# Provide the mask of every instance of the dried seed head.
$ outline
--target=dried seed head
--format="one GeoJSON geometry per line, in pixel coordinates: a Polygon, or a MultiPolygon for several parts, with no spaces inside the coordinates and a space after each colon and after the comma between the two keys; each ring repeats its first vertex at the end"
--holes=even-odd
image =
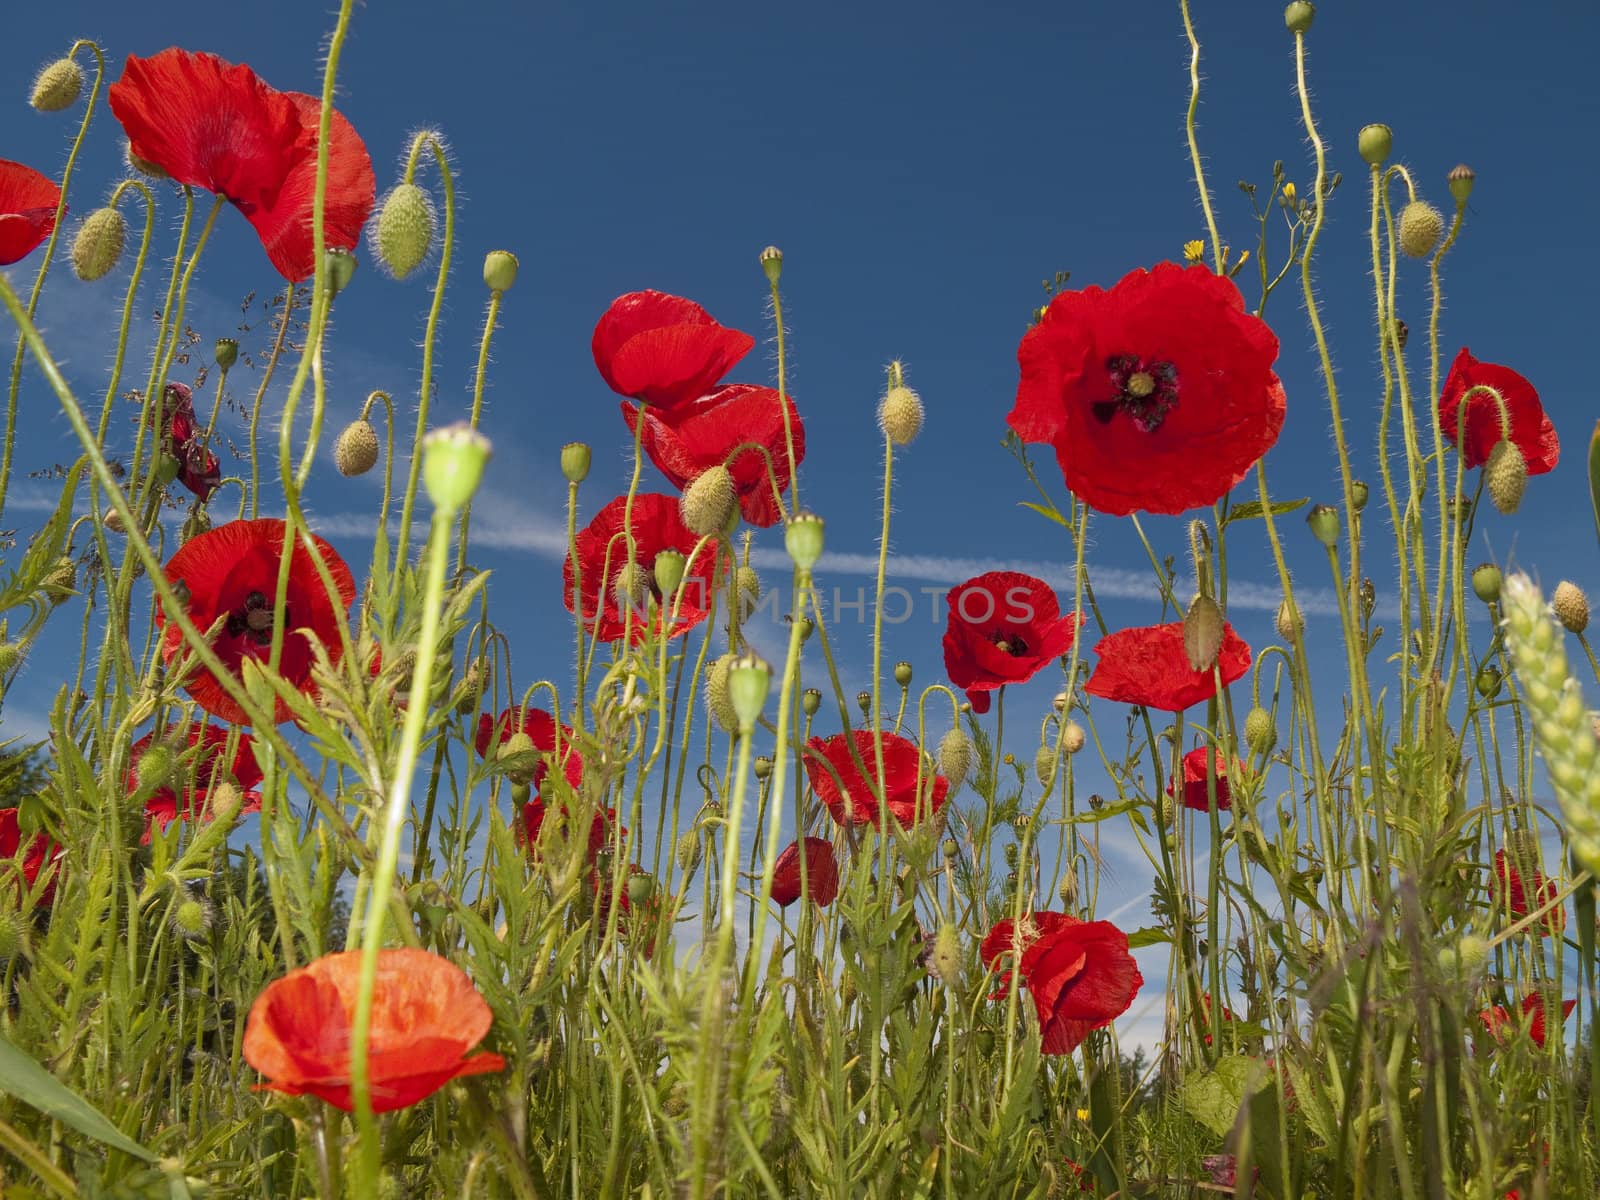
{"type": "Polygon", "coordinates": [[[1275,620],[1275,626],[1279,636],[1288,642],[1292,642],[1297,634],[1303,634],[1305,624],[1303,616],[1296,605],[1289,598],[1284,598],[1280,603],[1275,620]]]}
{"type": "Polygon", "coordinates": [[[1405,205],[1401,213],[1398,230],[1398,238],[1401,249],[1408,255],[1415,258],[1425,257],[1433,251],[1443,234],[1444,221],[1440,211],[1425,201],[1413,200],[1405,205]]]}
{"type": "Polygon", "coordinates": [[[1569,581],[1562,581],[1557,586],[1552,596],[1552,608],[1556,617],[1568,631],[1581,634],[1585,631],[1589,620],[1589,607],[1586,595],[1577,585],[1569,581]]]}
{"type": "Polygon", "coordinates": [[[46,65],[37,75],[31,92],[30,103],[37,110],[43,112],[59,112],[71,106],[79,98],[83,83],[83,72],[75,61],[69,58],[62,58],[46,65]]]}
{"type": "Polygon", "coordinates": [[[700,473],[685,489],[680,499],[680,512],[685,525],[700,537],[714,537],[726,532],[738,516],[738,499],[731,474],[725,465],[717,464],[700,473]]]}
{"type": "Polygon", "coordinates": [[[1519,447],[1509,439],[1503,439],[1493,448],[1484,469],[1484,483],[1497,510],[1509,516],[1517,511],[1526,489],[1528,473],[1526,461],[1519,447]]]}
{"type": "Polygon", "coordinates": [[[783,259],[782,251],[776,245],[770,245],[762,250],[759,259],[764,272],[770,283],[776,285],[781,274],[783,259]]]}
{"type": "Polygon", "coordinates": [[[916,392],[907,387],[900,385],[889,389],[880,401],[878,412],[879,425],[882,432],[895,446],[906,446],[917,437],[923,422],[923,406],[916,392]]]}
{"type": "Polygon", "coordinates": [[[364,417],[351,423],[338,436],[334,444],[333,455],[336,467],[346,477],[359,476],[372,469],[379,459],[379,443],[376,430],[364,417]]]}
{"type": "Polygon", "coordinates": [[[1183,622],[1183,639],[1185,652],[1190,668],[1198,672],[1209,672],[1216,663],[1223,639],[1224,618],[1220,608],[1211,597],[1198,593],[1190,604],[1183,622]]]}
{"type": "Polygon", "coordinates": [[[1475,180],[1475,172],[1469,167],[1464,164],[1458,164],[1447,175],[1448,186],[1452,196],[1459,204],[1465,204],[1472,191],[1475,180]]]}
{"type": "Polygon", "coordinates": [[[435,221],[431,197],[423,188],[411,183],[400,183],[392,189],[380,206],[377,220],[372,224],[370,237],[372,253],[378,264],[395,279],[405,279],[426,259],[432,249],[435,221]]]}

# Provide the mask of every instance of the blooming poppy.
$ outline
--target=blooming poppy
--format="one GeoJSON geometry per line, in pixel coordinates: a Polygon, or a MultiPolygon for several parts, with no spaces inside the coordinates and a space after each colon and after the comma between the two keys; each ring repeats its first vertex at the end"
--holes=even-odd
{"type": "Polygon", "coordinates": [[[52,180],[29,167],[6,159],[0,159],[0,265],[11,265],[23,259],[49,237],[55,226],[60,190],[52,180]]]}
{"type": "MultiPolygon", "coordinates": [[[[1209,993],[1202,993],[1199,1003],[1203,1010],[1202,1021],[1206,1028],[1210,1028],[1211,997],[1209,993]]],[[[1224,1004],[1220,1009],[1219,1024],[1224,1025],[1237,1020],[1237,1016],[1224,1004]]],[[[1204,1044],[1209,1046],[1213,1044],[1213,1037],[1210,1033],[1206,1033],[1203,1038],[1204,1044]]]]}
{"type": "Polygon", "coordinates": [[[1083,619],[1060,615],[1055,591],[1038,578],[1015,572],[997,571],[980,575],[952,588],[947,597],[949,612],[943,647],[947,672],[954,686],[964,689],[975,713],[988,712],[990,691],[1009,683],[1025,682],[1069,650],[1083,619]]]}
{"type": "MultiPolygon", "coordinates": [[[[44,833],[37,833],[24,840],[19,823],[18,809],[14,808],[0,809],[0,864],[6,864],[20,856],[21,883],[29,889],[34,887],[41,872],[47,865],[58,862],[65,852],[44,833]]],[[[52,876],[38,897],[38,904],[49,905],[53,899],[57,879],[52,876]]]]}
{"type": "MultiPolygon", "coordinates": [[[[689,559],[700,539],[681,520],[677,498],[662,494],[635,494],[630,517],[636,552],[631,571],[623,523],[628,499],[622,495],[605,505],[576,537],[577,560],[580,566],[584,621],[589,634],[603,642],[623,637],[626,622],[631,625],[635,639],[645,636],[644,598],[648,595],[659,609],[663,596],[653,577],[654,558],[664,550],[676,550],[689,559]],[[633,614],[625,617],[624,604],[630,605],[633,614]]],[[[686,569],[675,604],[677,617],[669,636],[676,637],[695,627],[708,615],[716,563],[716,544],[713,540],[700,549],[686,569]]],[[[563,569],[566,608],[575,611],[573,558],[569,553],[563,569]]]]}
{"type": "MultiPolygon", "coordinates": [[[[228,729],[220,725],[190,723],[185,741],[189,750],[201,747],[190,766],[182,771],[182,777],[157,787],[144,801],[147,824],[142,843],[149,843],[154,829],[165,831],[173,819],[190,820],[205,810],[212,790],[230,779],[243,792],[240,814],[259,811],[261,799],[259,792],[251,791],[262,781],[262,773],[254,754],[253,741],[248,734],[240,734],[237,748],[231,760],[227,758],[228,729]]],[[[139,765],[144,754],[159,738],[156,730],[134,743],[129,752],[130,765],[126,785],[131,792],[137,789],[139,765]]],[[[161,741],[172,731],[161,732],[161,741]]]]}
{"type": "MultiPolygon", "coordinates": [[[[210,191],[231,201],[253,225],[274,267],[290,282],[304,281],[315,272],[312,227],[321,103],[317,97],[272,89],[246,65],[234,65],[214,55],[170,48],[146,59],[129,55],[122,77],[108,90],[109,105],[129,137],[130,153],[165,170],[176,182],[210,191]]],[[[324,223],[325,243],[331,249],[352,250],[375,201],[375,179],[366,147],[349,122],[335,110],[331,117],[324,223]]]]}
{"type": "MultiPolygon", "coordinates": [[[[1212,671],[1191,669],[1184,645],[1182,621],[1154,626],[1129,628],[1103,637],[1093,649],[1099,660],[1084,690],[1104,699],[1177,713],[1218,694],[1212,671]]],[[[1225,687],[1243,676],[1251,665],[1251,650],[1226,621],[1216,666],[1225,687]]]]}
{"type": "MultiPolygon", "coordinates": [[[[591,821],[588,838],[588,852],[592,857],[613,841],[613,827],[621,838],[626,838],[628,831],[626,827],[617,824],[616,809],[609,808],[596,811],[591,821]]],[[[535,795],[522,806],[521,821],[518,837],[532,852],[537,844],[542,828],[547,809],[541,797],[535,795]]],[[[569,810],[563,805],[561,811],[564,817],[569,815],[569,810]]]]}
{"type": "MultiPolygon", "coordinates": [[[[1524,997],[1520,1006],[1523,1017],[1528,1020],[1530,1037],[1538,1047],[1543,1048],[1546,1040],[1545,1007],[1543,997],[1537,991],[1524,997]]],[[[1495,1005],[1479,1014],[1481,1020],[1490,1033],[1503,1042],[1505,1038],[1505,1032],[1513,1019],[1503,1006],[1495,1005]]],[[[1566,1000],[1561,1003],[1562,1019],[1564,1022],[1576,1007],[1576,1000],[1566,1000]]]]}
{"type": "MultiPolygon", "coordinates": [[[[384,1112],[407,1107],[429,1096],[457,1077],[503,1070],[505,1060],[497,1053],[466,1054],[490,1031],[493,1013],[464,971],[447,960],[421,948],[394,948],[379,951],[369,1042],[369,1075],[373,1111],[384,1112]]],[[[292,1095],[313,1094],[347,1113],[353,1111],[350,1050],[362,951],[356,950],[325,955],[273,982],[256,998],[249,1015],[242,1046],[244,1059],[268,1080],[260,1087],[292,1095]]]]}
{"type": "Polygon", "coordinates": [[[804,840],[805,891],[802,890],[800,842],[791,842],[780,854],[775,865],[771,896],[780,906],[787,907],[805,894],[819,907],[828,905],[837,895],[839,883],[838,866],[833,846],[827,839],[807,836],[804,840]]]}
{"type": "Polygon", "coordinates": [[[641,444],[651,461],[681,490],[712,465],[728,466],[743,516],[753,527],[771,527],[785,517],[778,497],[790,484],[789,437],[793,438],[794,466],[803,462],[805,451],[804,429],[792,398],[783,399],[775,389],[746,384],[734,384],[668,409],[622,403],[622,415],[631,433],[642,419],[641,444]],[[767,453],[749,447],[730,457],[737,447],[753,442],[767,453]],[[785,426],[785,404],[788,412],[788,431],[785,426]]]}
{"type": "MultiPolygon", "coordinates": [[[[1537,391],[1528,380],[1510,367],[1478,360],[1462,347],[1453,362],[1442,389],[1438,404],[1438,417],[1444,438],[1452,445],[1457,444],[1462,398],[1475,386],[1493,387],[1505,401],[1509,416],[1511,440],[1523,454],[1529,476],[1553,471],[1559,459],[1559,442],[1555,427],[1543,408],[1537,391]]],[[[1491,395],[1479,392],[1467,401],[1464,437],[1460,446],[1467,468],[1484,465],[1502,436],[1500,409],[1491,395]]]]}
{"type": "MultiPolygon", "coordinates": [[[[230,673],[238,678],[243,660],[253,658],[264,667],[270,655],[274,600],[286,523],[279,518],[234,521],[194,536],[182,546],[163,568],[169,582],[187,592],[186,611],[203,634],[220,621],[224,622],[210,644],[230,673]]],[[[278,674],[295,688],[308,691],[314,657],[306,636],[317,639],[336,666],[342,655],[339,625],[356,594],[352,573],[337,552],[324,540],[308,534],[293,547],[286,595],[285,636],[278,674]],[[307,538],[328,570],[338,594],[338,604],[331,603],[317,570],[307,538]]],[[[248,724],[248,716],[207,668],[198,667],[185,686],[201,708],[224,721],[248,724]]],[[[155,620],[164,629],[162,655],[169,666],[184,648],[182,632],[159,608],[155,620]]],[[[275,721],[281,723],[291,715],[282,699],[276,702],[275,721]]]]}
{"type": "Polygon", "coordinates": [[[665,410],[706,395],[752,348],[755,340],[745,333],[721,326],[703,307],[684,298],[652,290],[627,293],[613,302],[598,322],[592,338],[592,350],[597,369],[609,387],[618,394],[665,410]]]}
{"type": "Polygon", "coordinates": [[[1115,516],[1142,511],[1173,514],[1212,504],[1234,486],[1276,441],[1285,419],[1286,395],[1272,368],[1279,341],[1263,321],[1246,312],[1236,285],[1204,267],[1161,263],[1151,271],[1136,269],[1107,291],[1096,287],[1058,293],[1037,325],[1025,333],[1018,350],[1021,379],[1008,424],[1024,442],[1052,444],[1067,486],[1093,508],[1115,516]]]}
{"type": "MultiPolygon", "coordinates": [[[[540,755],[553,755],[557,749],[557,728],[555,720],[549,712],[541,709],[516,706],[505,709],[495,718],[486,713],[480,715],[474,741],[475,748],[480,757],[488,757],[491,748],[504,743],[519,731],[527,735],[540,755]]],[[[560,745],[563,758],[563,772],[569,784],[575,789],[581,784],[583,771],[582,760],[573,741],[571,727],[560,725],[560,745]]],[[[531,785],[536,792],[545,778],[551,763],[542,757],[533,770],[531,785]]]]}
{"type": "Polygon", "coordinates": [[[1032,913],[1019,930],[1009,918],[999,921],[985,938],[979,951],[986,965],[992,967],[1001,956],[1011,955],[1021,978],[1033,999],[1042,1030],[1041,1052],[1048,1054],[1070,1054],[1092,1030],[1103,1028],[1127,1010],[1145,981],[1129,951],[1127,935],[1108,921],[1085,922],[1064,914],[1032,913]]]}
{"type": "MultiPolygon", "coordinates": [[[[1526,917],[1534,908],[1542,906],[1555,898],[1559,890],[1557,882],[1544,876],[1537,870],[1532,870],[1532,889],[1526,888],[1521,874],[1502,849],[1494,853],[1493,868],[1497,883],[1494,890],[1496,899],[1505,901],[1513,917],[1526,917]],[[1535,899],[1530,905],[1529,889],[1535,899]]],[[[1564,907],[1556,907],[1547,914],[1543,922],[1542,936],[1547,936],[1564,928],[1566,916],[1564,907]]]]}
{"type": "MultiPolygon", "coordinates": [[[[875,791],[876,773],[875,737],[871,730],[853,730],[848,739],[843,733],[826,738],[811,737],[804,762],[812,786],[835,820],[840,825],[878,824],[880,813],[875,791]],[[872,782],[858,770],[851,749],[852,742],[872,782]]],[[[903,826],[910,827],[919,819],[938,813],[948,797],[949,782],[935,771],[912,741],[893,733],[883,732],[882,739],[886,800],[890,814],[903,826]],[[919,765],[921,769],[922,795],[918,795],[919,765]]]]}
{"type": "MultiPolygon", "coordinates": [[[[1186,753],[1182,760],[1183,780],[1183,803],[1187,808],[1209,813],[1210,803],[1207,778],[1209,757],[1216,761],[1215,747],[1203,746],[1186,753]]],[[[1227,776],[1229,765],[1218,761],[1214,770],[1217,808],[1222,811],[1230,810],[1232,798],[1227,776]]],[[[1169,796],[1174,794],[1176,780],[1169,781],[1167,792],[1169,796]]]]}

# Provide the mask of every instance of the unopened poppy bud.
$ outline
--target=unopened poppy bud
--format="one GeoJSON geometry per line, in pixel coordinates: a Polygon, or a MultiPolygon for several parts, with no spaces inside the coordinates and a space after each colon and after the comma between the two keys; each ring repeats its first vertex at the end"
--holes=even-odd
{"type": "Polygon", "coordinates": [[[1293,0],[1286,6],[1284,17],[1288,31],[1296,35],[1302,35],[1309,31],[1315,14],[1314,5],[1307,0],[1293,0]]]}
{"type": "MultiPolygon", "coordinates": [[[[520,757],[533,754],[536,748],[531,736],[522,730],[517,730],[502,742],[497,752],[497,759],[515,761],[520,757]]],[[[526,782],[532,777],[532,765],[506,772],[515,782],[526,782]]]]}
{"type": "Polygon", "coordinates": [[[930,969],[942,982],[953,986],[958,980],[961,963],[960,945],[957,931],[953,923],[944,920],[940,925],[934,940],[934,945],[929,961],[930,969]]]}
{"type": "Polygon", "coordinates": [[[900,661],[895,664],[893,674],[896,683],[903,689],[909,688],[913,675],[912,665],[906,661],[900,661]]]}
{"type": "Polygon", "coordinates": [[[756,758],[752,765],[753,772],[758,780],[765,780],[769,778],[772,772],[774,764],[770,757],[763,755],[756,758]]]}
{"type": "Polygon", "coordinates": [[[211,928],[212,908],[204,899],[190,895],[175,906],[172,913],[171,924],[174,933],[185,940],[194,941],[202,939],[211,928]]]}
{"type": "Polygon", "coordinates": [[[1469,974],[1475,974],[1485,966],[1490,950],[1488,941],[1479,935],[1467,934],[1460,939],[1457,947],[1459,963],[1463,971],[1469,974]]]}
{"type": "Polygon", "coordinates": [[[680,513],[685,525],[693,532],[702,537],[713,537],[725,532],[738,511],[737,496],[731,474],[726,466],[719,463],[703,471],[684,489],[680,501],[680,513]]]}
{"type": "Polygon", "coordinates": [[[1086,743],[1086,734],[1082,726],[1074,721],[1068,721],[1062,730],[1061,747],[1063,751],[1069,755],[1074,755],[1082,750],[1086,743]]]}
{"type": "Polygon", "coordinates": [[[91,282],[101,279],[115,267],[123,252],[126,235],[126,224],[120,212],[112,207],[103,207],[89,214],[81,224],[74,240],[71,255],[74,272],[82,281],[91,282]]]}
{"type": "Polygon", "coordinates": [[[207,812],[210,819],[225,827],[231,824],[243,804],[243,793],[232,777],[219,780],[212,785],[207,795],[207,812]]]}
{"type": "Polygon", "coordinates": [[[1036,753],[1034,764],[1035,774],[1041,786],[1049,786],[1054,778],[1058,759],[1053,747],[1041,745],[1036,753]]]}
{"type": "Polygon", "coordinates": [[[1386,124],[1374,123],[1362,127],[1358,134],[1358,152],[1367,165],[1378,166],[1387,160],[1392,150],[1392,131],[1386,124]]]}
{"type": "Polygon", "coordinates": [[[1447,177],[1448,185],[1451,194],[1458,204],[1465,204],[1471,194],[1475,178],[1475,172],[1469,167],[1464,164],[1459,164],[1449,172],[1447,177]]]}
{"type": "Polygon", "coordinates": [[[782,251],[776,245],[770,245],[763,249],[759,257],[762,268],[770,284],[776,285],[781,274],[783,259],[782,251]]]}
{"type": "Polygon", "coordinates": [[[702,851],[700,835],[697,830],[691,829],[679,836],[675,849],[675,857],[678,867],[686,874],[690,873],[699,865],[702,851]]]}
{"type": "Polygon", "coordinates": [[[761,585],[759,576],[755,569],[747,566],[740,566],[735,573],[735,593],[738,598],[741,616],[746,617],[753,611],[761,595],[761,585]]]}
{"type": "Polygon", "coordinates": [[[908,445],[919,434],[923,421],[923,407],[919,397],[914,391],[902,385],[889,388],[880,402],[878,412],[880,429],[891,442],[898,446],[908,445]]]}
{"type": "Polygon", "coordinates": [[[1246,743],[1253,752],[1262,755],[1269,754],[1277,740],[1277,732],[1270,713],[1263,707],[1255,706],[1248,711],[1244,725],[1244,734],[1246,743]]]}
{"type": "Polygon", "coordinates": [[[462,422],[430,432],[423,440],[423,477],[429,496],[435,507],[454,513],[469,502],[481,483],[484,471],[493,451],[489,439],[462,422]]]}
{"type": "Polygon", "coordinates": [[[944,857],[948,860],[953,860],[959,856],[959,846],[955,839],[945,839],[942,844],[941,850],[944,857]]]}
{"type": "Polygon", "coordinates": [[[939,771],[948,781],[952,792],[959,788],[965,780],[971,765],[973,754],[972,741],[960,727],[953,727],[942,738],[938,746],[938,761],[939,771]]]}
{"type": "Polygon", "coordinates": [[[157,462],[155,472],[155,478],[157,483],[164,486],[174,481],[182,470],[182,464],[176,456],[168,453],[162,453],[157,462]]]}
{"type": "Polygon", "coordinates": [[[1357,480],[1352,482],[1352,498],[1355,511],[1359,513],[1366,507],[1369,497],[1369,486],[1363,481],[1357,480]]]}
{"type": "Polygon", "coordinates": [[[729,678],[735,656],[730,653],[722,656],[715,661],[707,674],[706,687],[706,699],[707,711],[716,723],[725,731],[732,732],[737,729],[738,718],[731,702],[729,678]]]}
{"type": "Polygon", "coordinates": [[[1503,578],[1500,569],[1493,563],[1483,563],[1473,569],[1471,577],[1472,590],[1479,600],[1487,604],[1492,603],[1499,599],[1503,578]]]}
{"type": "Polygon", "coordinates": [[[1077,890],[1076,873],[1070,863],[1058,886],[1058,894],[1064,906],[1070,908],[1076,904],[1077,896],[1077,890]]]}
{"type": "Polygon", "coordinates": [[[371,227],[371,246],[375,259],[384,270],[396,279],[404,279],[422,263],[432,250],[435,221],[431,198],[425,190],[412,183],[401,183],[394,187],[380,205],[377,219],[371,227]]]}
{"type": "Polygon", "coordinates": [[[1308,514],[1307,523],[1314,537],[1326,547],[1333,547],[1338,539],[1340,526],[1338,510],[1329,505],[1317,505],[1308,514]]]}
{"type": "Polygon", "coordinates": [[[770,673],[766,663],[756,656],[747,654],[736,660],[729,670],[729,698],[743,731],[749,730],[759,717],[768,694],[770,683],[770,673]]]}
{"type": "Polygon", "coordinates": [[[1287,641],[1293,642],[1295,635],[1304,631],[1304,619],[1297,606],[1289,599],[1285,598],[1280,603],[1275,620],[1275,625],[1280,637],[1287,641]]]}
{"type": "Polygon", "coordinates": [[[1498,695],[1501,689],[1503,676],[1498,667],[1493,664],[1485,664],[1478,672],[1475,679],[1475,687],[1479,695],[1486,700],[1492,700],[1498,695]]]}
{"type": "Polygon", "coordinates": [[[1191,669],[1198,672],[1209,672],[1215,664],[1222,644],[1224,620],[1220,608],[1212,598],[1203,594],[1196,594],[1188,609],[1183,622],[1183,639],[1186,656],[1191,669]]]}
{"type": "Polygon", "coordinates": [[[483,268],[483,277],[486,285],[492,292],[503,293],[509,290],[516,281],[519,264],[517,257],[508,251],[494,250],[486,255],[483,268]]]}
{"type": "Polygon", "coordinates": [[[654,895],[655,885],[654,879],[650,874],[641,873],[630,876],[627,885],[627,895],[631,906],[642,906],[648,903],[654,895]]]}
{"type": "Polygon", "coordinates": [[[820,690],[813,688],[808,688],[803,691],[801,698],[801,706],[806,716],[813,716],[819,711],[822,696],[820,690]]]}
{"type": "Polygon", "coordinates": [[[22,660],[25,654],[25,647],[23,643],[0,640],[0,676],[11,673],[22,660]]]}
{"type": "Polygon", "coordinates": [[[208,512],[202,508],[197,508],[188,515],[180,528],[180,543],[185,543],[211,530],[212,522],[208,512]]]}
{"type": "Polygon", "coordinates": [[[175,767],[175,760],[172,750],[164,742],[156,741],[144,750],[134,768],[139,795],[147,797],[167,783],[175,767]]]}
{"type": "Polygon", "coordinates": [[[124,147],[126,161],[130,169],[136,173],[154,181],[166,180],[170,177],[165,169],[158,165],[137,155],[129,141],[124,147]]]}
{"type": "Polygon", "coordinates": [[[74,593],[77,585],[77,562],[70,556],[65,555],[58,558],[54,566],[41,582],[41,588],[53,603],[61,603],[74,593]]]}
{"type": "Polygon", "coordinates": [[[1585,632],[1589,619],[1589,607],[1586,595],[1578,586],[1569,581],[1561,581],[1553,592],[1551,603],[1555,616],[1568,631],[1579,634],[1585,632]]]}
{"type": "Polygon", "coordinates": [[[1065,711],[1068,706],[1070,698],[1070,693],[1064,689],[1057,692],[1052,701],[1052,708],[1057,713],[1061,713],[1065,711]]]}
{"type": "Polygon", "coordinates": [[[1528,473],[1526,460],[1518,446],[1508,439],[1501,439],[1491,452],[1484,469],[1484,484],[1497,510],[1506,516],[1515,513],[1519,507],[1526,489],[1528,473]]]}
{"type": "Polygon", "coordinates": [[[379,457],[379,441],[375,428],[363,417],[351,423],[338,435],[333,450],[335,464],[340,473],[347,477],[359,476],[372,469],[379,457]]]}
{"type": "Polygon", "coordinates": [[[670,604],[683,578],[686,565],[685,556],[677,550],[667,549],[658,553],[653,564],[652,572],[656,588],[662,596],[664,604],[670,604]]]}
{"type": "Polygon", "coordinates": [[[214,350],[214,360],[219,369],[225,372],[231,370],[237,361],[239,353],[239,343],[237,339],[229,338],[218,338],[215,343],[214,350]]]}
{"type": "Polygon", "coordinates": [[[352,280],[356,270],[356,260],[354,254],[347,250],[330,247],[325,252],[329,293],[335,297],[348,287],[352,280]]]}
{"type": "Polygon", "coordinates": [[[809,640],[815,628],[815,623],[811,617],[803,617],[800,622],[800,636],[802,645],[809,640]]]}
{"type": "Polygon", "coordinates": [[[650,578],[644,567],[637,563],[632,562],[623,564],[613,579],[612,594],[618,606],[636,611],[643,609],[650,595],[649,583],[650,578]]]}
{"type": "Polygon", "coordinates": [[[43,67],[34,81],[29,103],[37,110],[43,112],[59,112],[71,106],[78,98],[82,90],[83,78],[82,70],[75,61],[69,58],[61,58],[43,67]]]}
{"type": "Polygon", "coordinates": [[[815,567],[823,552],[824,538],[824,523],[822,518],[806,510],[802,510],[787,521],[785,528],[785,547],[792,561],[803,570],[808,571],[815,567]]]}
{"type": "Polygon", "coordinates": [[[871,712],[872,702],[872,693],[866,690],[862,690],[857,694],[856,698],[858,705],[864,718],[869,717],[871,712]]]}
{"type": "Polygon", "coordinates": [[[1402,209],[1399,222],[1398,239],[1402,250],[1408,255],[1415,258],[1425,257],[1433,251],[1443,233],[1444,223],[1442,215],[1435,207],[1423,201],[1411,200],[1402,209]]]}
{"type": "Polygon", "coordinates": [[[479,658],[468,665],[458,689],[454,706],[459,714],[466,715],[475,711],[483,691],[488,669],[486,660],[479,658]]]}

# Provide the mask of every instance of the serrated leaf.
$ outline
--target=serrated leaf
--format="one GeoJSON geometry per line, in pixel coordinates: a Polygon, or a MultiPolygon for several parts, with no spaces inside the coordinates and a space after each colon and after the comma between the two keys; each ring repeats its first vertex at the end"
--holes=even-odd
{"type": "MultiPolygon", "coordinates": [[[[1226,525],[1238,520],[1256,519],[1265,516],[1265,511],[1260,501],[1248,501],[1230,509],[1222,524],[1226,525]]],[[[1269,506],[1273,516],[1278,516],[1293,512],[1309,503],[1309,497],[1295,500],[1274,502],[1269,506]]]]}
{"type": "Polygon", "coordinates": [[[51,1118],[59,1120],[98,1142],[148,1162],[157,1162],[157,1156],[116,1128],[108,1118],[52,1075],[0,1033],[0,1090],[30,1105],[51,1118]]]}

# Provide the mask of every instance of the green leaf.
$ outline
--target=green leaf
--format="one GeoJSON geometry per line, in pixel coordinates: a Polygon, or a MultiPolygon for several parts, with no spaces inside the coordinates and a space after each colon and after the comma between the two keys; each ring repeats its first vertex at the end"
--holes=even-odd
{"type": "Polygon", "coordinates": [[[1592,507],[1595,515],[1597,534],[1600,534],[1600,422],[1597,423],[1591,438],[1588,455],[1588,476],[1592,507]]]}
{"type": "MultiPolygon", "coordinates": [[[[1260,518],[1266,513],[1259,501],[1250,501],[1233,507],[1229,512],[1223,522],[1224,525],[1240,520],[1260,518]]],[[[1294,511],[1309,503],[1309,497],[1296,500],[1273,502],[1269,508],[1273,516],[1280,516],[1294,511]]]]}
{"type": "Polygon", "coordinates": [[[1170,943],[1172,939],[1170,933],[1163,929],[1155,927],[1147,927],[1136,930],[1128,935],[1128,945],[1130,949],[1134,949],[1162,943],[1170,943]]]}
{"type": "Polygon", "coordinates": [[[1257,1060],[1244,1055],[1231,1055],[1222,1057],[1213,1068],[1200,1074],[1190,1076],[1184,1085],[1182,1099],[1185,1109],[1201,1123],[1220,1137],[1227,1136],[1233,1128],[1240,1108],[1246,1097],[1265,1081],[1265,1074],[1257,1060]]]}
{"type": "Polygon", "coordinates": [[[1019,502],[1022,507],[1029,509],[1064,527],[1068,527],[1069,523],[1055,508],[1031,502],[1019,502]]]}
{"type": "Polygon", "coordinates": [[[157,1162],[157,1156],[122,1133],[103,1114],[45,1070],[41,1065],[0,1034],[0,1090],[23,1101],[48,1116],[66,1123],[96,1141],[148,1162],[157,1162]]]}

